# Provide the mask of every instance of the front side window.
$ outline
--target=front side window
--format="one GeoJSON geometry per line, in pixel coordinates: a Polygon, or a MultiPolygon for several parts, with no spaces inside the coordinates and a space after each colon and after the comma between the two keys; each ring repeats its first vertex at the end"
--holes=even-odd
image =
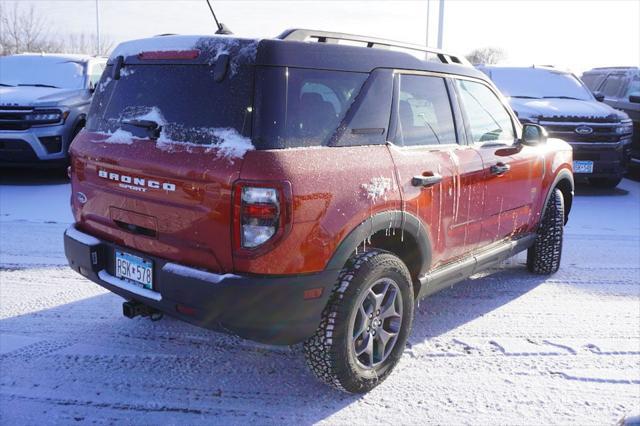
{"type": "Polygon", "coordinates": [[[509,143],[513,143],[515,137],[513,125],[511,117],[496,94],[486,86],[480,83],[466,80],[456,80],[456,84],[461,98],[462,104],[468,120],[473,142],[478,143],[493,142],[497,141],[509,143]]]}
{"type": "Polygon", "coordinates": [[[606,76],[606,74],[598,73],[592,73],[590,74],[584,74],[581,79],[586,86],[592,91],[596,91],[606,76]]]}
{"type": "Polygon", "coordinates": [[[450,100],[444,78],[418,75],[400,75],[400,85],[397,112],[397,126],[394,141],[399,145],[409,146],[422,145],[436,145],[457,143],[454,122],[450,100]]]}
{"type": "Polygon", "coordinates": [[[627,89],[626,96],[627,98],[632,95],[636,95],[636,96],[640,95],[640,73],[638,73],[632,76],[627,89]]]}
{"type": "Polygon", "coordinates": [[[601,91],[604,96],[608,97],[617,97],[619,93],[624,82],[624,76],[621,74],[612,74],[607,77],[604,83],[601,91]]]}

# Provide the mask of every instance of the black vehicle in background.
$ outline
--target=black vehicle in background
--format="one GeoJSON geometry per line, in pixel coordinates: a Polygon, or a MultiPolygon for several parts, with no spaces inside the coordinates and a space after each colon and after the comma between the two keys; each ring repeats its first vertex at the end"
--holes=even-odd
{"type": "Polygon", "coordinates": [[[584,72],[581,79],[598,98],[603,98],[603,102],[615,108],[623,111],[629,115],[633,122],[633,137],[631,159],[631,164],[640,169],[640,68],[636,67],[603,67],[584,72]]]}
{"type": "Polygon", "coordinates": [[[487,74],[507,98],[522,123],[532,123],[544,126],[551,137],[563,139],[573,147],[573,163],[575,176],[587,178],[590,184],[602,187],[612,188],[618,185],[626,171],[630,157],[632,133],[632,122],[627,114],[599,101],[583,83],[573,74],[550,67],[513,67],[479,66],[480,70],[487,74]]]}

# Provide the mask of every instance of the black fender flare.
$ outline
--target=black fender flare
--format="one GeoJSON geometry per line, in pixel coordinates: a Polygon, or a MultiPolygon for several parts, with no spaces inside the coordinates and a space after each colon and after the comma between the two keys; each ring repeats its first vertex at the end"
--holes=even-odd
{"type": "Polygon", "coordinates": [[[571,198],[569,200],[565,200],[565,224],[567,223],[573,200],[575,188],[574,178],[572,173],[568,169],[563,169],[558,172],[545,197],[540,216],[539,217],[540,223],[546,211],[547,206],[553,192],[558,186],[562,181],[567,181],[569,186],[571,198]]]}
{"type": "Polygon", "coordinates": [[[423,276],[430,267],[432,258],[432,253],[429,235],[426,229],[417,217],[409,213],[395,210],[378,213],[372,216],[357,226],[341,241],[327,265],[326,269],[341,269],[355,250],[359,246],[369,237],[377,232],[389,229],[400,229],[414,238],[417,244],[421,260],[421,267],[418,276],[423,276]]]}

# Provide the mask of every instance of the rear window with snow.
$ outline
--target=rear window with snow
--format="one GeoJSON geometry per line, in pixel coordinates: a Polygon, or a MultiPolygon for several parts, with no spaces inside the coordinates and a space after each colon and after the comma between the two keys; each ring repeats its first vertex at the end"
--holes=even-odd
{"type": "Polygon", "coordinates": [[[118,81],[111,78],[113,65],[109,65],[96,89],[87,125],[88,130],[112,134],[125,131],[138,138],[147,138],[151,136],[149,128],[129,124],[144,120],[156,122],[162,129],[158,138],[159,142],[179,143],[205,145],[214,145],[220,142],[220,136],[232,134],[247,137],[251,136],[253,89],[253,67],[241,66],[234,69],[220,83],[214,80],[214,64],[127,64],[122,69],[118,81]]]}

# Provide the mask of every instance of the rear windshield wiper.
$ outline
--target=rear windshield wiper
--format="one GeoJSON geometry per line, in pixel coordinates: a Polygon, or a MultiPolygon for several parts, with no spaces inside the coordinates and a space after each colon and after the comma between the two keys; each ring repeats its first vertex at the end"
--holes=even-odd
{"type": "Polygon", "coordinates": [[[152,120],[142,120],[133,119],[129,120],[122,120],[122,124],[143,128],[149,131],[151,138],[156,139],[159,137],[162,127],[156,122],[152,120]]]}
{"type": "Polygon", "coordinates": [[[41,84],[37,83],[39,84],[18,84],[18,86],[24,86],[50,88],[60,88],[57,86],[46,84],[41,84]]]}

